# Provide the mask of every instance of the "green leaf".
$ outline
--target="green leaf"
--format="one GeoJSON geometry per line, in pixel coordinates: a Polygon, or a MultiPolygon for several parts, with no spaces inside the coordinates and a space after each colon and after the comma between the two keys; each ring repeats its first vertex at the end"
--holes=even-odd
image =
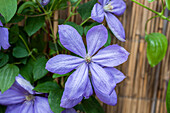
{"type": "Polygon", "coordinates": [[[51,77],[56,78],[66,76],[72,75],[70,74],[72,73],[68,73],[66,74],[61,75],[59,74],[53,74],[53,76],[51,77]]]}
{"type": "Polygon", "coordinates": [[[43,26],[45,21],[45,17],[44,16],[41,16],[37,17],[31,17],[27,18],[25,28],[24,28],[28,35],[31,36],[35,33],[43,26]]]}
{"type": "Polygon", "coordinates": [[[0,70],[0,88],[2,93],[11,87],[15,80],[15,77],[18,76],[19,72],[19,68],[15,65],[11,64],[8,64],[6,65],[2,68],[0,70]]]}
{"type": "Polygon", "coordinates": [[[7,106],[4,106],[0,105],[0,113],[5,113],[6,107],[7,106]]]}
{"type": "Polygon", "coordinates": [[[104,46],[106,47],[110,45],[111,43],[111,35],[109,29],[108,32],[108,37],[107,41],[104,46]]]}
{"type": "Polygon", "coordinates": [[[81,4],[77,10],[78,12],[82,18],[84,20],[91,16],[91,11],[94,5],[97,1],[98,0],[92,0],[86,3],[82,4],[81,4]]]}
{"type": "Polygon", "coordinates": [[[37,6],[34,2],[30,1],[26,1],[28,2],[23,3],[18,9],[17,13],[21,14],[24,9],[32,7],[37,7],[37,6]]]}
{"type": "Polygon", "coordinates": [[[11,23],[17,23],[21,21],[26,17],[18,15],[17,15],[13,15],[15,16],[8,22],[11,23]]]}
{"type": "Polygon", "coordinates": [[[59,89],[55,91],[51,91],[49,94],[48,100],[51,110],[55,113],[61,113],[64,109],[65,108],[61,108],[60,105],[61,101],[60,103],[63,92],[61,89],[59,89]]]}
{"type": "Polygon", "coordinates": [[[1,52],[0,53],[0,67],[4,66],[8,61],[9,60],[9,56],[8,55],[1,52]]]}
{"type": "Polygon", "coordinates": [[[17,8],[17,0],[0,0],[0,12],[2,16],[3,14],[3,18],[4,17],[6,22],[9,22],[16,12],[17,8]]]}
{"type": "Polygon", "coordinates": [[[83,27],[74,23],[75,22],[67,22],[64,24],[69,25],[75,28],[82,37],[83,34],[83,27]]]}
{"type": "Polygon", "coordinates": [[[49,93],[50,91],[54,91],[60,88],[60,86],[55,82],[50,81],[40,84],[38,84],[33,90],[37,91],[38,92],[45,93],[49,93]]]}
{"type": "Polygon", "coordinates": [[[9,40],[10,44],[12,44],[16,43],[19,38],[19,28],[17,24],[15,25],[14,25],[10,28],[9,33],[9,40]]]}
{"type": "Polygon", "coordinates": [[[169,11],[170,9],[170,0],[164,0],[166,1],[166,5],[169,11]]]}
{"type": "Polygon", "coordinates": [[[168,42],[166,36],[160,33],[153,33],[145,36],[145,40],[147,41],[147,58],[149,62],[149,64],[153,67],[159,63],[164,57],[166,53],[168,45],[168,42]]]}
{"type": "Polygon", "coordinates": [[[88,30],[97,25],[100,25],[100,23],[96,22],[94,23],[93,23],[90,25],[85,27],[84,30],[84,34],[86,35],[88,31],[88,30]]]}
{"type": "Polygon", "coordinates": [[[83,108],[86,113],[105,113],[102,107],[99,103],[95,98],[95,97],[92,96],[88,99],[83,99],[82,104],[83,108]]]}
{"type": "Polygon", "coordinates": [[[169,80],[167,91],[166,98],[166,102],[167,112],[170,113],[170,82],[169,80]]]}
{"type": "Polygon", "coordinates": [[[14,48],[13,51],[13,56],[17,58],[23,58],[29,56],[29,54],[25,48],[18,46],[14,48]]]}
{"type": "Polygon", "coordinates": [[[35,82],[37,80],[40,79],[45,76],[48,72],[45,68],[45,67],[47,60],[45,57],[40,57],[42,58],[37,59],[35,63],[33,71],[33,76],[35,82]]]}
{"type": "Polygon", "coordinates": [[[156,0],[148,0],[149,4],[150,3],[154,1],[156,0]]]}
{"type": "Polygon", "coordinates": [[[33,81],[33,69],[35,62],[31,57],[30,59],[29,59],[27,64],[23,66],[21,66],[20,71],[20,73],[24,78],[32,83],[33,81]]]}

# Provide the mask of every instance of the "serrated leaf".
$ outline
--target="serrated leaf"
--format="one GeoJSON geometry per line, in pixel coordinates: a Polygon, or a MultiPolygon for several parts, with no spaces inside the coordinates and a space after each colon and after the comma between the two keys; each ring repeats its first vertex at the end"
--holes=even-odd
{"type": "Polygon", "coordinates": [[[34,66],[33,71],[33,76],[35,82],[37,80],[40,79],[45,76],[48,72],[45,68],[45,67],[47,60],[45,57],[40,57],[42,58],[37,59],[34,66]]]}
{"type": "Polygon", "coordinates": [[[166,5],[169,11],[170,9],[170,0],[164,0],[166,1],[166,5]]]}
{"type": "Polygon", "coordinates": [[[3,18],[4,17],[6,22],[9,22],[16,12],[17,8],[17,0],[0,0],[0,12],[2,16],[3,14],[3,18]]]}
{"type": "Polygon", "coordinates": [[[55,113],[60,113],[65,109],[60,107],[61,99],[63,92],[63,90],[59,89],[55,91],[52,91],[49,93],[48,100],[51,110],[55,113]]]}
{"type": "Polygon", "coordinates": [[[86,113],[105,113],[102,107],[99,103],[95,98],[95,97],[92,96],[88,99],[83,99],[82,103],[81,103],[83,108],[86,113]]]}
{"type": "Polygon", "coordinates": [[[18,46],[14,48],[13,51],[13,56],[17,58],[23,58],[29,56],[29,53],[28,52],[25,48],[18,46]]]}
{"type": "Polygon", "coordinates": [[[159,63],[164,57],[166,53],[168,45],[168,42],[166,36],[160,33],[153,33],[145,36],[145,40],[147,41],[147,58],[149,62],[149,64],[153,67],[159,63]]]}
{"type": "Polygon", "coordinates": [[[45,21],[45,17],[44,16],[41,16],[37,17],[31,17],[27,18],[25,28],[24,28],[28,35],[31,36],[35,33],[43,26],[45,21]]]}
{"type": "Polygon", "coordinates": [[[80,15],[82,18],[84,20],[91,16],[91,11],[94,5],[97,1],[98,0],[92,0],[88,2],[80,5],[77,10],[80,15]]]}
{"type": "Polygon", "coordinates": [[[30,1],[26,1],[28,2],[23,3],[18,9],[17,13],[21,14],[24,9],[30,7],[36,7],[37,6],[34,2],[30,1]]]}
{"type": "Polygon", "coordinates": [[[40,84],[38,84],[33,90],[37,91],[38,92],[45,93],[49,93],[50,91],[54,91],[61,88],[60,87],[56,82],[55,82],[50,81],[40,84]]]}
{"type": "Polygon", "coordinates": [[[8,61],[9,60],[9,56],[8,55],[1,52],[0,53],[0,67],[4,66],[8,61]]]}
{"type": "Polygon", "coordinates": [[[75,28],[82,37],[83,34],[83,27],[74,23],[75,22],[67,22],[64,24],[69,25],[75,28]]]}
{"type": "Polygon", "coordinates": [[[166,98],[166,102],[167,112],[170,113],[170,82],[169,80],[167,91],[166,98]]]}
{"type": "Polygon", "coordinates": [[[4,92],[11,87],[15,80],[15,77],[18,76],[19,72],[19,68],[15,65],[11,64],[8,64],[6,65],[2,68],[0,70],[0,89],[2,93],[4,92]]]}

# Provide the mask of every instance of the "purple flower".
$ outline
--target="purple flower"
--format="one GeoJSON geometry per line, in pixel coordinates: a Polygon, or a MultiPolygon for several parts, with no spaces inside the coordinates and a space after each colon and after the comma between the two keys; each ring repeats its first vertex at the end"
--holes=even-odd
{"type": "Polygon", "coordinates": [[[123,14],[126,8],[126,5],[124,1],[122,0],[97,0],[101,3],[96,3],[93,8],[91,14],[91,18],[96,21],[100,23],[104,20],[104,16],[105,16],[107,23],[110,29],[117,38],[121,41],[125,41],[125,32],[123,27],[121,23],[113,14],[118,15],[118,16],[123,14]]]}
{"type": "Polygon", "coordinates": [[[3,49],[7,49],[11,46],[10,45],[8,41],[8,37],[9,33],[7,28],[2,27],[3,25],[0,20],[0,51],[2,46],[3,49]]]}
{"type": "Polygon", "coordinates": [[[48,99],[44,97],[43,97],[37,95],[42,94],[40,93],[35,92],[32,90],[34,87],[20,75],[16,77],[16,81],[15,82],[10,89],[9,89],[2,94],[0,91],[0,104],[5,105],[7,105],[6,113],[53,113],[50,108],[48,101],[48,99]]]}
{"type": "Polygon", "coordinates": [[[71,109],[66,109],[60,113],[77,113],[75,109],[73,108],[69,108],[71,109]]]}
{"type": "Polygon", "coordinates": [[[51,0],[41,0],[40,4],[43,6],[47,5],[50,1],[51,0]]]}
{"type": "Polygon", "coordinates": [[[121,72],[114,68],[113,67],[121,64],[127,60],[129,53],[123,48],[117,45],[111,45],[105,48],[100,50],[99,49],[106,43],[108,37],[108,33],[106,28],[102,25],[99,25],[92,28],[87,32],[86,40],[87,42],[87,48],[88,52],[86,54],[86,50],[81,37],[79,33],[72,27],[68,25],[60,25],[59,28],[59,35],[61,44],[66,48],[72,52],[80,56],[81,57],[77,57],[69,55],[65,55],[63,54],[57,55],[49,60],[46,65],[46,69],[51,72],[61,74],[65,74],[73,70],[73,68],[77,70],[74,72],[69,76],[65,85],[65,89],[62,97],[60,106],[66,108],[71,108],[80,102],[83,98],[83,97],[88,98],[93,94],[92,84],[97,97],[102,101],[110,105],[115,105],[117,101],[117,98],[116,93],[114,89],[117,83],[123,80],[126,77],[121,72]],[[99,50],[99,51],[96,55],[96,53],[99,50]],[[89,71],[91,72],[89,75],[89,71]]]}

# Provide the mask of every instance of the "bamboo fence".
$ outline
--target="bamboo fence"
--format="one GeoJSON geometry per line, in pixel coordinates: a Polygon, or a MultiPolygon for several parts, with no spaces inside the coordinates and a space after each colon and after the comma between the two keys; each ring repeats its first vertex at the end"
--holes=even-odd
{"type": "MultiPolygon", "coordinates": [[[[155,15],[155,14],[128,0],[126,2],[127,8],[124,14],[119,18],[123,24],[126,34],[126,42],[119,42],[116,38],[112,37],[112,43],[116,43],[124,47],[131,53],[127,62],[117,68],[123,72],[126,76],[126,79],[117,86],[116,89],[118,96],[118,104],[115,106],[111,106],[101,103],[106,113],[167,113],[166,108],[166,104],[165,100],[168,81],[170,77],[170,22],[165,21],[159,18],[154,19],[148,23],[147,30],[148,33],[157,32],[162,33],[166,35],[168,40],[168,48],[167,53],[165,57],[162,62],[153,68],[149,66],[146,56],[146,50],[147,44],[144,39],[145,35],[145,22],[151,17],[155,15]]],[[[139,2],[146,5],[152,9],[157,11],[161,11],[162,7],[161,0],[157,0],[151,4],[146,0],[136,0],[139,2]]],[[[59,19],[57,18],[66,19],[69,15],[69,10],[61,11],[55,13],[55,15],[54,19],[59,19]]],[[[70,21],[80,24],[82,21],[80,16],[76,15],[71,17],[70,21]]],[[[59,23],[54,23],[54,29],[59,23]]],[[[87,0],[83,0],[82,3],[89,1],[87,0]]],[[[56,32],[57,29],[53,30],[56,32]]],[[[165,12],[168,14],[168,11],[165,12]]]]}

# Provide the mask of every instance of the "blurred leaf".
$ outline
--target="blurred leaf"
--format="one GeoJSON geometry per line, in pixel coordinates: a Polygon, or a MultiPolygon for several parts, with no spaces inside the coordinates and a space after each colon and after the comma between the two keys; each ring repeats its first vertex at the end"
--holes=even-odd
{"type": "Polygon", "coordinates": [[[0,113],[5,113],[6,107],[7,106],[4,106],[0,105],[0,113]]]}
{"type": "Polygon", "coordinates": [[[21,21],[26,17],[18,15],[17,15],[13,15],[15,16],[8,22],[11,23],[17,23],[21,21]]]}
{"type": "Polygon", "coordinates": [[[60,113],[65,109],[60,107],[61,99],[63,92],[63,90],[59,89],[55,90],[57,91],[51,91],[49,94],[48,100],[51,110],[55,113],[60,113]]]}
{"type": "Polygon", "coordinates": [[[167,112],[170,113],[170,82],[169,80],[167,91],[166,98],[166,102],[167,112]]]}
{"type": "Polygon", "coordinates": [[[64,24],[69,25],[75,28],[82,37],[83,34],[83,27],[79,25],[75,24],[77,23],[71,22],[67,22],[64,24]]]}
{"type": "Polygon", "coordinates": [[[168,45],[168,42],[166,36],[160,33],[153,33],[145,36],[145,40],[147,41],[147,58],[149,62],[149,64],[153,67],[159,63],[164,57],[166,53],[168,45]]]}
{"type": "Polygon", "coordinates": [[[17,24],[15,25],[13,25],[9,30],[9,40],[10,44],[12,44],[16,43],[19,37],[19,28],[17,24]]]}
{"type": "Polygon", "coordinates": [[[166,1],[166,5],[169,11],[170,9],[170,0],[164,0],[166,1]]]}
{"type": "Polygon", "coordinates": [[[25,28],[24,28],[28,35],[30,36],[37,32],[44,24],[45,20],[45,17],[44,16],[41,16],[37,17],[31,17],[27,18],[25,28]]]}
{"type": "Polygon", "coordinates": [[[150,3],[156,0],[148,0],[150,3]]]}
{"type": "Polygon", "coordinates": [[[48,72],[45,68],[45,67],[47,60],[45,57],[41,57],[37,59],[34,66],[33,71],[33,75],[34,81],[35,81],[45,76],[48,72]]]}
{"type": "Polygon", "coordinates": [[[20,72],[20,73],[24,78],[32,83],[33,81],[33,69],[35,61],[31,58],[30,58],[27,63],[26,65],[22,66],[21,65],[20,72]]]}
{"type": "Polygon", "coordinates": [[[56,78],[66,76],[72,75],[70,74],[72,73],[62,74],[64,75],[56,74],[57,73],[53,74],[53,76],[51,77],[56,78]]]}
{"type": "Polygon", "coordinates": [[[99,102],[95,99],[96,98],[92,96],[88,99],[83,99],[82,103],[81,103],[83,108],[86,113],[105,113],[102,107],[99,102]]]}
{"type": "Polygon", "coordinates": [[[84,30],[84,34],[86,35],[88,31],[88,30],[97,25],[101,25],[99,24],[101,23],[95,22],[90,25],[85,27],[84,30]]]}
{"type": "Polygon", "coordinates": [[[3,18],[4,17],[6,22],[9,22],[16,12],[17,8],[17,0],[0,0],[0,12],[2,16],[3,14],[3,18]]]}
{"type": "Polygon", "coordinates": [[[17,58],[23,58],[29,56],[29,54],[26,49],[19,46],[18,46],[14,48],[13,51],[13,56],[17,58]]]}
{"type": "Polygon", "coordinates": [[[91,11],[94,5],[97,1],[98,0],[92,0],[88,2],[80,5],[77,10],[80,15],[82,18],[84,20],[91,16],[91,11]]]}
{"type": "Polygon", "coordinates": [[[71,3],[74,3],[78,1],[79,0],[70,0],[71,3]]]}
{"type": "Polygon", "coordinates": [[[6,65],[0,69],[0,87],[2,94],[4,92],[11,87],[15,80],[15,77],[18,76],[19,72],[19,68],[15,65],[11,64],[8,64],[6,65]]]}
{"type": "Polygon", "coordinates": [[[49,82],[45,82],[41,84],[38,84],[33,90],[37,91],[38,92],[45,93],[49,93],[51,91],[55,91],[55,90],[60,88],[60,87],[56,82],[48,81],[49,82]]]}
{"type": "Polygon", "coordinates": [[[111,35],[109,29],[108,32],[108,37],[107,41],[104,46],[106,47],[110,45],[111,43],[111,35]]]}
{"type": "Polygon", "coordinates": [[[0,67],[4,66],[8,61],[9,60],[9,56],[8,55],[1,52],[0,53],[0,67]]]}
{"type": "Polygon", "coordinates": [[[26,1],[28,2],[24,2],[18,9],[17,13],[21,14],[24,9],[31,7],[37,7],[37,6],[34,2],[30,1],[26,1]]]}

